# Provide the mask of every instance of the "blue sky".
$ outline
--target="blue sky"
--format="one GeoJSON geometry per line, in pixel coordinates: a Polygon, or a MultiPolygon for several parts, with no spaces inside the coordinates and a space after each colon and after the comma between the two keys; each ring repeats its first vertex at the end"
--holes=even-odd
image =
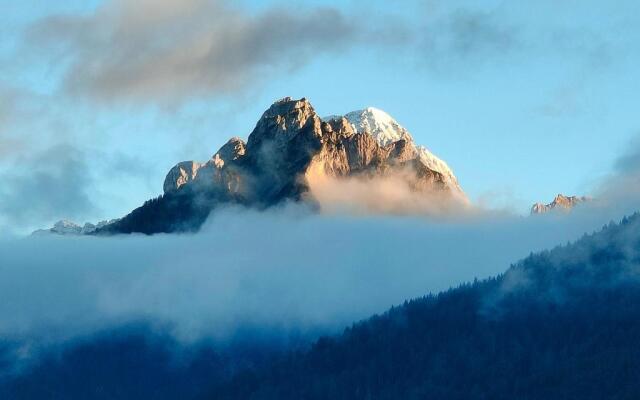
{"type": "Polygon", "coordinates": [[[490,1],[311,1],[297,2],[295,8],[276,1],[144,0],[133,4],[125,1],[30,1],[4,3],[0,23],[0,147],[0,227],[26,229],[45,226],[58,219],[97,220],[121,216],[150,197],[160,194],[164,175],[179,160],[208,158],[232,135],[247,137],[263,110],[281,96],[308,97],[320,114],[338,114],[369,106],[381,108],[396,118],[422,144],[449,163],[472,200],[496,207],[508,207],[525,214],[534,201],[550,201],[556,193],[590,194],[640,132],[637,107],[640,102],[640,28],[636,22],[640,4],[634,1],[552,1],[526,2],[490,1]]]}

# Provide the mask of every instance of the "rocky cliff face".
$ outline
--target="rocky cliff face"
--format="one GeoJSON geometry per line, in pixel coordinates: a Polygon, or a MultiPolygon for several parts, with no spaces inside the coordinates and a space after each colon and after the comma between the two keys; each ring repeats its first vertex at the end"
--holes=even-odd
{"type": "Polygon", "coordinates": [[[398,170],[408,170],[413,173],[411,185],[420,190],[432,189],[462,193],[456,179],[444,162],[436,158],[423,147],[416,146],[408,132],[384,112],[370,108],[345,115],[320,119],[311,104],[305,99],[295,100],[285,98],[273,104],[261,117],[246,144],[239,138],[233,138],[226,144],[206,163],[187,161],[179,163],[170,170],[165,180],[164,193],[179,190],[184,184],[231,187],[251,201],[266,202],[289,196],[296,198],[306,190],[305,179],[311,171],[337,178],[362,174],[384,174],[398,170]],[[233,169],[233,173],[223,174],[233,169]]]}
{"type": "MultiPolygon", "coordinates": [[[[347,113],[344,117],[356,133],[367,134],[375,138],[379,145],[384,147],[396,142],[403,141],[407,144],[406,151],[411,152],[410,159],[418,158],[421,164],[433,171],[441,173],[447,185],[456,193],[461,195],[460,198],[464,198],[463,192],[457,181],[457,179],[447,164],[423,146],[416,145],[410,133],[389,115],[383,111],[369,106],[368,108],[347,113]]],[[[341,119],[341,116],[333,116],[324,118],[324,120],[341,119]]]]}
{"type": "Polygon", "coordinates": [[[109,225],[108,230],[116,232],[143,232],[148,233],[195,229],[202,223],[212,208],[223,203],[241,204],[256,207],[267,207],[285,200],[314,200],[309,194],[309,178],[318,175],[339,179],[357,176],[378,177],[401,172],[408,185],[417,192],[437,192],[457,201],[467,201],[455,177],[447,165],[424,148],[415,145],[410,134],[386,113],[370,108],[345,115],[321,119],[307,99],[285,98],[274,103],[261,117],[245,143],[242,139],[232,138],[206,162],[186,161],[178,163],[168,173],[163,185],[164,195],[147,203],[116,223],[109,225]]]}
{"type": "Polygon", "coordinates": [[[592,200],[588,197],[584,196],[566,196],[562,194],[558,194],[551,203],[546,204],[540,203],[536,203],[532,206],[531,210],[531,214],[543,214],[552,211],[560,211],[567,212],[577,205],[592,200]]]}

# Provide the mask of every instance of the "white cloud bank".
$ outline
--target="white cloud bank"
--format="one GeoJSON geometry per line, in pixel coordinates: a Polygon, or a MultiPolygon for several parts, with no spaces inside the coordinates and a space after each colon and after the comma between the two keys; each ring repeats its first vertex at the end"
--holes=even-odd
{"type": "Polygon", "coordinates": [[[188,341],[209,338],[223,340],[246,326],[288,331],[307,331],[335,329],[409,299],[433,291],[439,291],[469,280],[491,276],[505,271],[511,263],[533,251],[566,242],[607,222],[611,216],[603,213],[576,213],[568,217],[550,215],[538,218],[494,216],[454,222],[433,222],[420,217],[353,217],[342,215],[316,215],[298,207],[291,206],[280,210],[264,212],[231,209],[216,213],[198,235],[121,236],[105,238],[83,237],[35,237],[0,240],[0,294],[0,337],[11,340],[49,343],[84,335],[136,320],[144,320],[170,327],[177,338],[188,341]]]}

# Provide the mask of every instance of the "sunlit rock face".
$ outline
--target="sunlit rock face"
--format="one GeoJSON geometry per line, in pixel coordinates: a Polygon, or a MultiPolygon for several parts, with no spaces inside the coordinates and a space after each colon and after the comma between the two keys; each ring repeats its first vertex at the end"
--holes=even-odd
{"type": "Polygon", "coordinates": [[[308,100],[304,98],[295,100],[288,97],[277,101],[264,112],[245,142],[236,137],[232,138],[206,162],[184,161],[173,167],[165,178],[163,196],[136,210],[110,229],[114,231],[139,231],[135,219],[143,219],[154,228],[144,229],[145,233],[174,230],[173,225],[150,221],[156,212],[158,217],[180,219],[180,230],[199,226],[210,210],[221,204],[229,203],[264,208],[285,201],[315,201],[311,185],[318,178],[346,179],[356,177],[372,179],[392,176],[417,193],[438,193],[440,198],[449,196],[453,201],[468,202],[465,195],[448,165],[423,147],[415,144],[409,132],[383,111],[372,108],[352,112],[345,115],[320,118],[308,100]],[[188,222],[192,215],[197,215],[194,221],[188,222]]]}
{"type": "Polygon", "coordinates": [[[200,163],[192,161],[184,161],[177,164],[172,168],[171,168],[166,177],[163,185],[163,189],[165,193],[170,191],[179,189],[180,187],[189,182],[194,180],[201,166],[200,163]]]}
{"type": "Polygon", "coordinates": [[[218,151],[212,158],[214,165],[219,168],[223,167],[225,162],[231,162],[236,160],[245,155],[246,147],[246,143],[242,139],[237,137],[232,137],[226,144],[221,147],[218,151]]]}
{"type": "Polygon", "coordinates": [[[416,146],[409,132],[383,111],[371,108],[321,119],[307,99],[294,100],[285,98],[276,102],[263,114],[250,135],[246,145],[238,138],[233,138],[226,144],[206,163],[192,161],[180,163],[170,170],[165,180],[164,192],[176,191],[186,183],[230,186],[223,172],[227,168],[240,168],[234,176],[236,188],[244,180],[251,180],[250,187],[246,187],[243,194],[247,196],[254,194],[262,197],[256,201],[278,200],[279,196],[298,198],[305,189],[305,178],[311,170],[315,174],[320,172],[333,177],[342,177],[358,174],[382,175],[394,171],[412,172],[411,185],[418,190],[442,190],[455,192],[464,197],[455,177],[448,166],[422,146],[416,146]]]}
{"type": "Polygon", "coordinates": [[[364,109],[350,112],[344,115],[344,117],[336,116],[325,117],[324,120],[332,120],[344,118],[356,133],[367,134],[371,136],[383,147],[402,141],[406,144],[403,148],[405,160],[418,158],[421,163],[430,170],[441,173],[447,186],[457,193],[458,197],[465,198],[464,194],[453,172],[445,162],[436,156],[424,146],[415,144],[411,134],[386,112],[376,108],[370,107],[364,109]]]}
{"type": "Polygon", "coordinates": [[[531,214],[542,214],[553,211],[558,211],[567,212],[574,208],[578,204],[590,201],[592,199],[586,196],[566,196],[562,194],[558,194],[551,203],[546,204],[540,203],[536,203],[532,206],[531,210],[531,214]]]}

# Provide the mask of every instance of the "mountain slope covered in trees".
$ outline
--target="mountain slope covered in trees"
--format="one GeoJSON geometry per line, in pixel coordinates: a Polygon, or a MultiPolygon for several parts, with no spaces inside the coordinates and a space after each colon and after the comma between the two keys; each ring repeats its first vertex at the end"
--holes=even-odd
{"type": "Polygon", "coordinates": [[[548,399],[636,399],[640,389],[640,217],[635,215],[617,225],[609,225],[597,234],[586,236],[574,244],[531,256],[511,268],[500,277],[462,286],[441,294],[411,301],[349,328],[339,337],[322,338],[306,353],[293,353],[267,369],[243,372],[230,383],[212,389],[210,399],[548,399]]]}

